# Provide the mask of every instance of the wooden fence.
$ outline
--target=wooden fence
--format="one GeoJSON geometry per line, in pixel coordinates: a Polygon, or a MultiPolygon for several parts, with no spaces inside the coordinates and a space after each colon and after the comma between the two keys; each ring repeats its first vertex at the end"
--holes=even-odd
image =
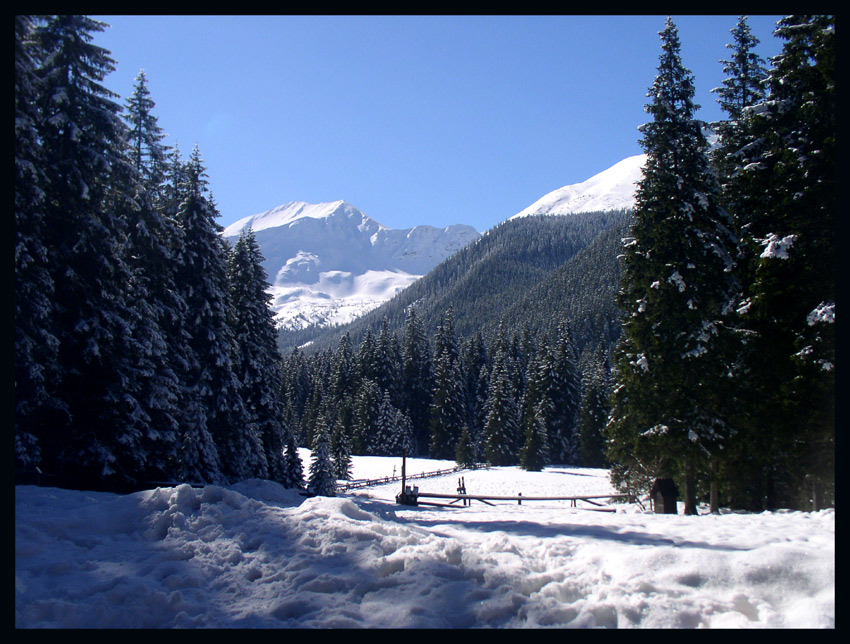
{"type": "Polygon", "coordinates": [[[380,478],[359,480],[341,483],[338,483],[337,490],[341,492],[368,487],[398,482],[403,480],[422,479],[447,475],[466,470],[473,469],[481,469],[487,467],[483,465],[474,465],[463,467],[457,467],[408,475],[389,476],[380,478]]]}
{"type": "Polygon", "coordinates": [[[634,500],[632,495],[626,494],[567,496],[524,496],[520,493],[515,496],[490,495],[449,494],[437,493],[416,492],[406,496],[407,504],[416,505],[431,505],[447,507],[459,507],[454,504],[461,500],[464,506],[470,504],[473,499],[492,506],[491,501],[515,501],[520,505],[525,501],[570,501],[570,507],[577,507],[577,501],[584,501],[598,507],[586,509],[597,509],[601,511],[615,511],[611,508],[607,508],[601,503],[595,501],[599,499],[626,499],[629,503],[634,500]],[[444,499],[453,499],[448,503],[437,503],[419,500],[423,498],[444,499]]]}

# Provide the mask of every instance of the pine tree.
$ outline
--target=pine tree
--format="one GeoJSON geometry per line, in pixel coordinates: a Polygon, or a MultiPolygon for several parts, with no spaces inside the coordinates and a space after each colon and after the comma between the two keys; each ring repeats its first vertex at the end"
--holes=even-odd
{"type": "Polygon", "coordinates": [[[15,439],[16,467],[31,472],[41,463],[41,440],[47,436],[51,415],[62,410],[63,403],[52,391],[51,382],[58,380],[57,365],[58,343],[53,326],[53,300],[54,285],[48,262],[48,251],[43,242],[45,221],[44,162],[38,141],[36,100],[39,81],[36,72],[39,53],[31,41],[36,19],[30,16],[16,15],[15,20],[15,347],[15,439]]]}
{"type": "Polygon", "coordinates": [[[304,477],[303,466],[294,436],[291,432],[286,435],[284,458],[284,478],[281,483],[285,488],[303,489],[306,485],[304,477]]]}
{"type": "Polygon", "coordinates": [[[148,367],[145,349],[136,332],[141,313],[130,296],[133,277],[123,252],[127,226],[123,217],[133,198],[125,152],[125,132],[115,94],[99,84],[115,67],[107,51],[90,43],[92,33],[104,30],[104,24],[83,16],[50,16],[40,20],[31,33],[40,63],[36,71],[38,82],[34,102],[38,113],[37,130],[44,171],[43,242],[54,288],[52,301],[55,336],[58,341],[56,393],[67,415],[57,417],[41,443],[43,470],[90,486],[131,484],[146,472],[146,435],[152,426],[141,401],[140,381],[148,367]]]}
{"type": "Polygon", "coordinates": [[[331,432],[329,448],[333,465],[334,475],[337,480],[350,480],[352,470],[351,447],[351,441],[345,430],[344,426],[339,422],[335,422],[331,432]]]}
{"type": "Polygon", "coordinates": [[[781,54],[775,58],[766,83],[767,97],[745,110],[739,122],[743,144],[735,154],[736,166],[727,173],[725,198],[737,221],[747,250],[739,272],[745,297],[739,309],[742,327],[749,333],[743,356],[741,436],[737,444],[737,465],[730,466],[730,474],[748,472],[734,484],[738,504],[752,508],[811,507],[811,501],[834,484],[834,324],[835,281],[835,29],[833,16],[788,16],[778,23],[776,35],[785,40],[781,54]],[[799,489],[806,489],[805,499],[797,499],[799,489]]]}
{"type": "Polygon", "coordinates": [[[466,423],[469,428],[473,444],[484,422],[484,407],[486,400],[488,375],[490,367],[486,344],[481,333],[477,332],[474,337],[470,338],[465,344],[462,354],[462,367],[467,405],[467,412],[466,423]],[[482,374],[486,375],[482,379],[482,374]]]}
{"type": "Polygon", "coordinates": [[[431,393],[432,361],[428,342],[414,308],[410,307],[407,312],[402,353],[402,369],[403,397],[402,408],[408,413],[412,426],[414,447],[410,454],[426,455],[429,442],[429,426],[431,393]]]}
{"type": "Polygon", "coordinates": [[[324,418],[320,416],[317,422],[312,456],[309,471],[308,490],[317,496],[336,496],[336,481],[333,464],[329,451],[329,445],[328,428],[324,418]]]}
{"type": "Polygon", "coordinates": [[[472,466],[476,463],[475,454],[475,450],[472,437],[468,426],[464,425],[456,446],[455,459],[457,466],[462,468],[472,466]]]}
{"type": "Polygon", "coordinates": [[[623,262],[624,274],[618,302],[624,312],[623,339],[618,351],[612,423],[606,428],[612,441],[608,456],[616,465],[613,480],[620,487],[633,487],[663,473],[645,469],[660,458],[666,469],[681,479],[687,515],[696,513],[696,469],[723,445],[727,428],[718,406],[718,384],[725,379],[726,356],[719,350],[733,294],[731,249],[735,246],[727,214],[718,205],[719,187],[709,166],[708,149],[701,122],[695,119],[694,88],[691,73],[681,64],[678,32],[669,17],[661,34],[662,50],[657,76],[648,94],[652,101],[645,107],[653,120],[641,127],[643,148],[648,156],[637,192],[630,239],[626,245],[623,262]]]}
{"type": "Polygon", "coordinates": [[[519,448],[519,411],[508,363],[507,347],[503,345],[498,348],[494,357],[487,402],[485,423],[483,428],[484,456],[488,464],[496,466],[516,465],[519,448]]]}
{"type": "Polygon", "coordinates": [[[377,433],[372,443],[371,454],[386,456],[399,456],[411,441],[409,436],[410,432],[409,422],[401,410],[394,406],[390,391],[384,391],[379,408],[376,426],[377,433]]]}
{"type": "Polygon", "coordinates": [[[466,409],[466,403],[463,393],[463,384],[459,361],[459,351],[453,323],[453,313],[450,308],[443,317],[436,333],[434,353],[434,373],[430,420],[430,438],[429,451],[431,458],[444,459],[453,459],[457,440],[464,424],[466,409]]]}
{"type": "Polygon", "coordinates": [[[378,421],[381,399],[381,393],[374,381],[365,378],[361,383],[355,398],[353,408],[354,415],[353,422],[353,429],[352,452],[356,454],[372,454],[376,446],[375,442],[379,435],[378,421]]]}
{"type": "Polygon", "coordinates": [[[542,379],[543,390],[552,410],[548,423],[549,446],[552,462],[561,463],[576,463],[578,455],[577,423],[581,399],[581,374],[578,367],[577,351],[570,327],[567,323],[560,323],[556,329],[555,345],[551,355],[547,352],[540,368],[542,372],[538,377],[542,379]]]}
{"type": "Polygon", "coordinates": [[[147,86],[147,78],[143,69],[139,71],[132,96],[127,100],[125,120],[128,124],[128,140],[132,165],[140,182],[151,195],[152,200],[156,200],[166,177],[169,149],[162,142],[166,135],[158,124],[158,120],[152,113],[155,106],[147,86]]]}
{"type": "Polygon", "coordinates": [[[283,406],[279,397],[282,377],[282,361],[277,348],[277,333],[271,308],[266,271],[261,264],[264,260],[252,229],[248,229],[241,234],[230,257],[230,283],[233,314],[232,326],[237,349],[234,368],[241,384],[241,397],[247,408],[251,424],[248,429],[255,428],[264,453],[256,455],[257,463],[254,475],[281,482],[284,476],[283,443],[287,431],[283,424],[283,406]]]}
{"type": "Polygon", "coordinates": [[[181,378],[188,366],[189,338],[184,325],[188,311],[176,282],[182,255],[182,232],[172,217],[165,214],[160,199],[165,173],[166,147],[160,142],[164,137],[152,112],[155,105],[141,75],[141,79],[127,105],[128,158],[135,187],[134,201],[127,210],[128,234],[125,248],[129,263],[134,273],[131,294],[141,312],[134,332],[145,347],[149,365],[142,382],[142,395],[150,421],[147,433],[150,452],[148,467],[150,480],[177,480],[177,446],[182,405],[183,385],[181,378]]]}
{"type": "Polygon", "coordinates": [[[183,188],[183,198],[177,218],[185,241],[178,283],[191,315],[187,326],[193,363],[186,376],[188,404],[199,409],[194,412],[195,423],[182,427],[184,447],[192,449],[182,454],[183,467],[191,470],[203,481],[240,480],[251,476],[250,470],[257,462],[252,456],[261,453],[254,436],[246,436],[241,432],[247,424],[247,414],[240,396],[241,386],[233,369],[234,343],[231,326],[232,312],[230,308],[226,243],[220,236],[220,226],[214,221],[218,215],[206,193],[206,176],[197,146],[187,166],[188,179],[183,188]],[[201,425],[197,422],[202,413],[205,419],[201,425]]]}
{"type": "Polygon", "coordinates": [[[578,426],[579,440],[579,464],[585,467],[600,468],[605,467],[605,448],[603,436],[603,429],[607,420],[608,412],[608,400],[610,392],[609,379],[606,362],[607,358],[601,349],[590,362],[588,366],[583,387],[583,395],[578,426]]]}
{"type": "Polygon", "coordinates": [[[540,471],[550,462],[550,458],[547,433],[547,416],[545,399],[539,402],[535,409],[532,420],[527,427],[524,442],[519,455],[519,463],[521,468],[528,471],[540,471]]]}

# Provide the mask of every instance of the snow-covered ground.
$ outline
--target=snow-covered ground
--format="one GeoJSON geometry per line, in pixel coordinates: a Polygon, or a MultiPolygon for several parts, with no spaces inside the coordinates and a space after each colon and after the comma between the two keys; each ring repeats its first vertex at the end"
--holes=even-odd
{"type": "MultiPolygon", "coordinates": [[[[469,507],[411,507],[394,504],[399,483],[361,489],[332,498],[304,498],[271,482],[254,480],[223,488],[178,486],[122,495],[21,486],[16,487],[15,627],[154,627],[445,628],[488,627],[835,628],[835,511],[686,516],[653,514],[637,505],[617,505],[614,512],[595,511],[581,500],[575,509],[566,501],[501,501],[492,506],[474,500],[469,507]]],[[[414,481],[422,492],[455,492],[461,475],[470,495],[585,495],[613,493],[604,470],[554,467],[537,474],[510,468],[468,471],[414,481]]],[[[355,457],[354,476],[359,479],[401,475],[401,458],[355,457]]],[[[453,467],[448,461],[408,460],[407,474],[453,467]]]]}

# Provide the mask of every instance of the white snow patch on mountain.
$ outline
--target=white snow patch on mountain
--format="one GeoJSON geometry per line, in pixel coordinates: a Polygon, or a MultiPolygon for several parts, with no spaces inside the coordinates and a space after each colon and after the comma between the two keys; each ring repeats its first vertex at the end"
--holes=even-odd
{"type": "Polygon", "coordinates": [[[646,154],[641,154],[624,159],[606,170],[581,183],[565,186],[549,193],[515,215],[511,219],[534,215],[561,215],[585,212],[630,209],[634,207],[636,183],[641,179],[643,166],[646,160],[646,154]]]}
{"type": "Polygon", "coordinates": [[[345,201],[315,204],[298,201],[289,203],[259,214],[244,218],[225,228],[222,235],[234,242],[244,229],[252,228],[265,260],[264,265],[269,278],[272,306],[278,326],[297,330],[311,324],[323,325],[344,324],[381,305],[463,247],[479,238],[480,234],[472,226],[456,225],[440,228],[422,225],[407,229],[391,229],[381,224],[345,201]]]}

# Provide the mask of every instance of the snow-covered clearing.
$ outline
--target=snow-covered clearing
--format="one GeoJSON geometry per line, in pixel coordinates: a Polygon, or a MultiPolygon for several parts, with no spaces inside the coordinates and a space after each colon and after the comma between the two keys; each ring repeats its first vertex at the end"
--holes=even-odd
{"type": "MultiPolygon", "coordinates": [[[[493,507],[474,500],[469,507],[411,507],[394,504],[399,483],[352,491],[333,498],[304,498],[271,482],[254,480],[226,488],[178,486],[122,495],[21,486],[16,487],[15,627],[396,628],[534,627],[789,628],[835,628],[835,511],[686,516],[654,514],[636,505],[618,505],[615,512],[592,511],[590,504],[546,501],[500,502],[493,507]]],[[[584,495],[613,493],[604,470],[554,467],[535,474],[512,468],[494,468],[414,481],[422,492],[455,492],[461,475],[470,495],[584,495]]],[[[354,478],[376,478],[401,473],[401,458],[354,457],[354,478]]],[[[409,460],[407,474],[454,466],[447,461],[409,460]]]]}

